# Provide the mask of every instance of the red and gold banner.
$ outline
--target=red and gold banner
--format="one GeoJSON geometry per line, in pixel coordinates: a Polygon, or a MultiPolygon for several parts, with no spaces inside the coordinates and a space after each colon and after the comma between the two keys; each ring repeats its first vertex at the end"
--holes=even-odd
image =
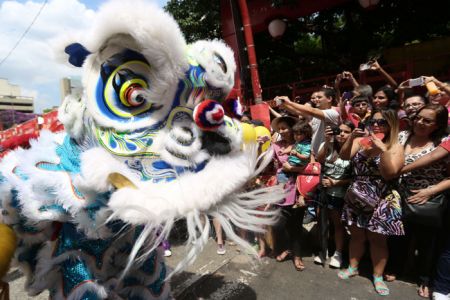
{"type": "Polygon", "coordinates": [[[56,109],[52,111],[41,116],[43,120],[42,124],[39,124],[38,119],[40,117],[37,117],[14,127],[0,132],[0,157],[2,157],[10,150],[14,149],[18,147],[29,147],[29,140],[32,139],[37,138],[41,129],[45,129],[54,132],[58,132],[64,130],[63,125],[59,122],[58,117],[58,113],[56,109]]]}

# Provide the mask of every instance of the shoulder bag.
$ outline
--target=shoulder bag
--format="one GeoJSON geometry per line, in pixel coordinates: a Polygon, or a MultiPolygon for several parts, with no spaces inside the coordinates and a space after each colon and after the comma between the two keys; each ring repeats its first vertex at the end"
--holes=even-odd
{"type": "Polygon", "coordinates": [[[402,194],[403,201],[402,210],[403,219],[405,222],[423,225],[433,227],[442,227],[444,221],[444,217],[447,206],[447,193],[445,192],[435,195],[431,198],[424,204],[415,204],[407,202],[408,197],[412,195],[412,193],[403,189],[402,194]]]}
{"type": "Polygon", "coordinates": [[[356,180],[352,183],[348,189],[344,198],[347,205],[357,212],[366,213],[372,213],[374,209],[378,204],[381,196],[377,190],[376,186],[369,182],[356,180]]]}

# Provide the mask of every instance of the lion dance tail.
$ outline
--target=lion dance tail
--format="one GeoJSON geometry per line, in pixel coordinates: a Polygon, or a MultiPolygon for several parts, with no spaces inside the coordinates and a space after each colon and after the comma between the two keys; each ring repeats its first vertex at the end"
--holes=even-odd
{"type": "Polygon", "coordinates": [[[2,279],[7,273],[13,256],[16,248],[16,236],[13,230],[7,225],[0,223],[0,300],[9,300],[9,287],[8,283],[2,281],[2,279]]]}

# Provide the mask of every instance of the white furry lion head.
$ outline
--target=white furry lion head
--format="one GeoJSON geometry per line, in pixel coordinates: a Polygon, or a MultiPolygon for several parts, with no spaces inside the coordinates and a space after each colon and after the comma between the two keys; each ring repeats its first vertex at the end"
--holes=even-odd
{"type": "Polygon", "coordinates": [[[138,0],[131,5],[125,1],[112,1],[101,7],[95,23],[90,31],[82,36],[81,40],[65,46],[65,51],[71,64],[83,68],[83,81],[85,108],[97,127],[112,128],[118,131],[132,131],[150,127],[161,127],[169,116],[170,111],[176,107],[193,107],[206,98],[223,101],[233,86],[236,67],[232,51],[221,41],[202,41],[187,45],[178,25],[172,17],[153,4],[138,0]]]}

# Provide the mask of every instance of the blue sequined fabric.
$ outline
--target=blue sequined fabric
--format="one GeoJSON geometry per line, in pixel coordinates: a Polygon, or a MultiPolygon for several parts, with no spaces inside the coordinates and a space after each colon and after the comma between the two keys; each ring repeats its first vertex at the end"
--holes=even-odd
{"type": "MultiPolygon", "coordinates": [[[[75,211],[69,209],[57,198],[58,194],[53,186],[43,186],[40,191],[44,193],[47,201],[36,207],[37,212],[49,217],[55,217],[47,222],[40,222],[37,227],[22,213],[23,203],[18,191],[14,189],[10,191],[11,196],[8,205],[9,210],[1,210],[4,215],[14,214],[16,216],[12,225],[19,236],[17,255],[17,259],[20,264],[31,270],[33,275],[38,270],[39,256],[52,258],[47,263],[51,273],[59,275],[59,280],[48,282],[46,288],[50,290],[51,299],[68,298],[79,292],[81,296],[77,299],[86,300],[94,300],[101,299],[100,294],[112,292],[125,299],[131,299],[131,295],[137,299],[147,299],[151,298],[163,299],[169,296],[168,291],[165,287],[166,268],[162,259],[156,250],[138,267],[133,267],[122,282],[111,285],[110,281],[118,278],[125,267],[129,255],[136,240],[142,232],[142,228],[128,225],[119,220],[113,220],[105,224],[100,223],[98,216],[107,207],[111,192],[96,194],[94,199],[87,201],[84,196],[73,184],[74,179],[80,172],[80,148],[73,140],[66,136],[62,144],[55,147],[55,151],[59,159],[58,163],[47,161],[40,161],[34,165],[40,172],[48,172],[53,176],[69,176],[67,183],[74,193],[74,201],[85,201],[85,206],[75,211]],[[94,231],[100,228],[105,229],[109,232],[106,238],[92,238],[77,226],[79,219],[84,221],[90,230],[94,231]],[[54,247],[44,247],[44,241],[54,240],[54,247]],[[51,252],[43,255],[43,251],[51,252]]],[[[21,167],[14,167],[13,174],[23,181],[29,181],[30,176],[21,167]]],[[[40,279],[32,277],[30,281],[31,286],[40,279]]],[[[6,179],[0,173],[0,183],[6,179]]],[[[44,277],[48,274],[40,274],[40,276],[44,277]]]]}

